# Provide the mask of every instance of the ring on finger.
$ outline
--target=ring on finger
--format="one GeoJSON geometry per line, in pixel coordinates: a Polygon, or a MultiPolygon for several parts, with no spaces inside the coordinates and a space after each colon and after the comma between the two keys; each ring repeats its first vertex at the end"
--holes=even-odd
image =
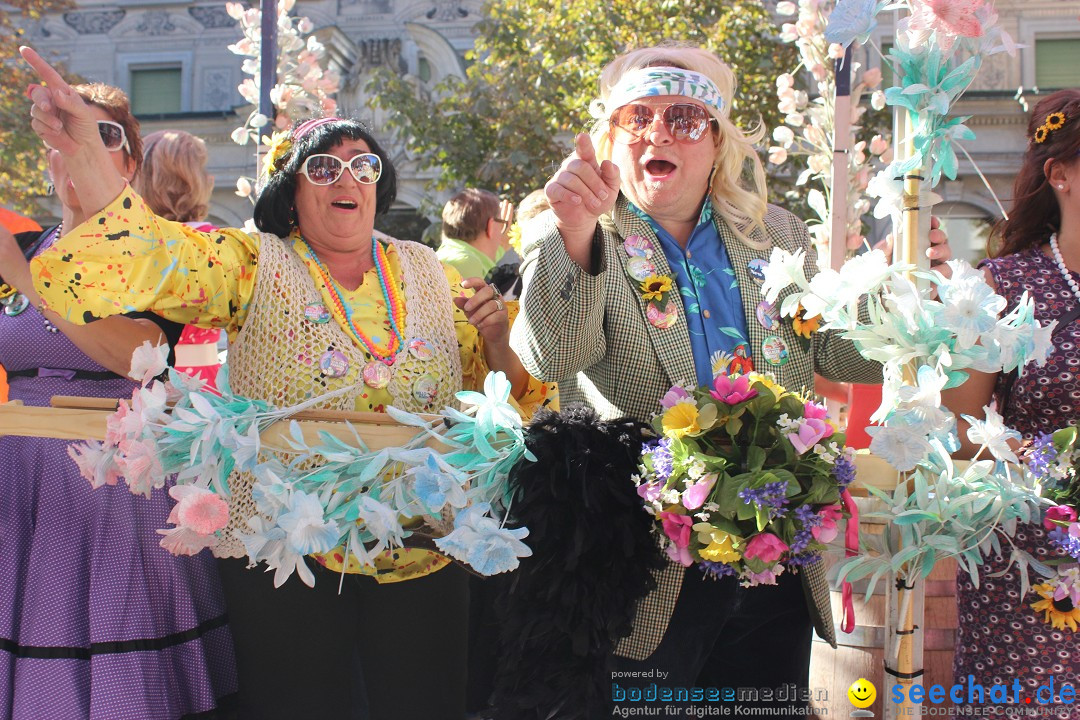
{"type": "Polygon", "coordinates": [[[494,299],[498,311],[503,311],[505,308],[505,304],[500,296],[496,296],[494,299]]]}

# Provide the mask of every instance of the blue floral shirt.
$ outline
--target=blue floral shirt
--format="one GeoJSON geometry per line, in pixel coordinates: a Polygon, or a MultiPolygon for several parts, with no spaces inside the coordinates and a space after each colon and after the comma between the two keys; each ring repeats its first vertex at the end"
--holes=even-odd
{"type": "Polygon", "coordinates": [[[711,201],[706,198],[696,227],[692,232],[685,249],[649,216],[630,202],[630,208],[649,223],[656,233],[683,301],[698,383],[709,386],[717,374],[749,372],[753,367],[745,314],[739,286],[725,247],[713,222],[711,201]]]}

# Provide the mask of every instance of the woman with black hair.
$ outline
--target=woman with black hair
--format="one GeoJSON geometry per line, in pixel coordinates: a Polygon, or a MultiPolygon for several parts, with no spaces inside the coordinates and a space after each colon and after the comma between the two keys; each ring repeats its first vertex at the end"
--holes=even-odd
{"type": "MultiPolygon", "coordinates": [[[[225,329],[230,333],[230,386],[238,393],[285,407],[339,389],[321,408],[381,411],[387,406],[426,413],[453,403],[457,390],[480,387],[489,369],[505,372],[522,407],[541,404],[547,388],[527,375],[508,345],[508,319],[503,299],[480,279],[463,281],[420,243],[374,238],[374,217],[390,208],[396,193],[396,174],[387,154],[357,121],[334,118],[312,119],[276,136],[265,160],[266,182],[255,207],[256,234],[230,228],[207,233],[156,216],[108,164],[100,141],[59,75],[29,48],[22,51],[48,85],[32,90],[34,128],[51,147],[73,159],[72,183],[90,218],[34,262],[33,271],[45,304],[83,323],[128,309],[150,310],[178,322],[225,329]],[[467,299],[461,288],[476,290],[467,299]]],[[[365,567],[340,547],[318,558],[314,589],[293,580],[274,590],[270,575],[244,570],[246,520],[255,515],[251,474],[236,473],[228,480],[232,493],[230,525],[216,546],[237,650],[242,718],[414,718],[459,720],[463,715],[467,618],[465,575],[440,555],[421,549],[394,550],[365,567]]]]}
{"type": "MultiPolygon", "coordinates": [[[[981,265],[988,283],[1009,302],[1004,312],[1010,312],[1025,294],[1035,302],[1035,315],[1044,326],[1055,320],[1052,338],[1053,349],[1044,365],[1025,367],[1023,374],[970,372],[970,378],[960,386],[942,392],[943,403],[956,414],[962,444],[958,457],[973,457],[979,449],[967,436],[967,415],[981,420],[992,401],[1006,426],[1019,432],[1029,442],[1080,419],[1080,298],[1080,90],[1066,89],[1048,95],[1035,104],[1027,126],[1028,145],[1013,185],[1013,206],[991,234],[987,259],[981,265]]],[[[954,682],[1012,686],[1018,681],[1021,696],[1029,697],[1045,686],[1061,688],[1080,684],[1080,634],[1067,629],[1064,619],[1072,617],[1075,609],[1068,593],[1056,598],[1047,588],[1022,596],[1019,570],[1009,566],[1011,547],[1002,545],[1001,553],[982,566],[977,580],[960,568],[957,575],[957,635],[954,659],[954,682]],[[1048,613],[1034,611],[1031,605],[1048,599],[1053,609],[1048,613]]],[[[1047,538],[1042,516],[1018,525],[1013,543],[1042,562],[1066,557],[1047,538]]],[[[1052,717],[1080,720],[1080,708],[1062,699],[1052,717]]]]}

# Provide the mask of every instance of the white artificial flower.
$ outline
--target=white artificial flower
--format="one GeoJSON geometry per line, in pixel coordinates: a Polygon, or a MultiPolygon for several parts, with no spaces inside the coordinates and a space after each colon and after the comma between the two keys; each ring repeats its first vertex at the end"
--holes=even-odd
{"type": "Polygon", "coordinates": [[[288,543],[292,550],[302,555],[326,552],[334,548],[341,538],[341,532],[335,522],[324,520],[324,509],[317,496],[301,492],[296,492],[292,495],[287,511],[278,516],[278,526],[287,533],[288,543]]]}
{"type": "Polygon", "coordinates": [[[870,452],[883,458],[898,470],[905,472],[913,469],[919,461],[923,459],[932,448],[925,436],[917,433],[906,427],[882,426],[868,426],[865,431],[873,438],[870,445],[870,452]]]}
{"type": "Polygon", "coordinates": [[[979,420],[969,415],[961,415],[970,425],[967,434],[971,442],[989,450],[996,459],[1018,464],[1017,457],[1007,442],[1013,440],[1020,441],[1022,436],[1016,431],[1004,425],[1002,416],[988,407],[984,407],[985,420],[979,420]]]}
{"type": "Polygon", "coordinates": [[[763,270],[765,278],[761,290],[762,294],[767,302],[774,303],[782,291],[792,284],[797,285],[803,292],[809,288],[804,269],[805,251],[800,249],[793,254],[775,246],[771,253],[768,265],[763,270]]]}
{"type": "Polygon", "coordinates": [[[153,346],[149,341],[145,341],[133,352],[128,376],[137,381],[144,386],[167,369],[167,360],[169,349],[167,344],[153,346]]]}

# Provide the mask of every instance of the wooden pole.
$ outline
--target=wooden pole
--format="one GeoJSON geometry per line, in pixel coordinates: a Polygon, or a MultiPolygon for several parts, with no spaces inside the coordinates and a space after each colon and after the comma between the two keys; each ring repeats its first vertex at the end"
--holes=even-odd
{"type": "Polygon", "coordinates": [[[843,58],[837,59],[834,65],[836,95],[834,105],[833,159],[831,182],[830,268],[838,271],[845,261],[847,253],[847,201],[850,182],[851,114],[851,101],[850,103],[852,49],[849,45],[843,58]]]}
{"type": "Polygon", "coordinates": [[[276,46],[277,24],[277,0],[260,0],[261,22],[260,67],[260,85],[259,112],[273,122],[275,113],[270,93],[277,81],[277,59],[276,46]]]}

